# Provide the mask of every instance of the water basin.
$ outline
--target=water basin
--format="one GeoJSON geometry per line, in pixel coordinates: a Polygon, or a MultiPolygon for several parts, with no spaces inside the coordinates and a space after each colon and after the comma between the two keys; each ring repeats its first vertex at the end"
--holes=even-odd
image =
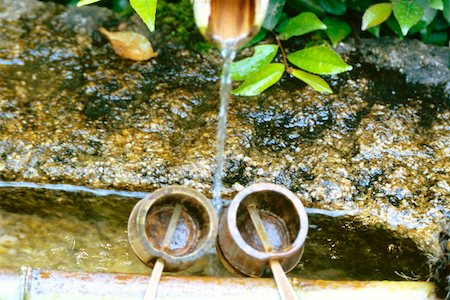
{"type": "MultiPolygon", "coordinates": [[[[12,187],[0,187],[0,268],[18,268],[22,266],[66,271],[113,272],[148,274],[149,270],[134,255],[128,243],[126,230],[128,216],[142,193],[118,193],[105,196],[100,196],[88,191],[69,191],[62,185],[66,190],[58,190],[12,187]]],[[[380,228],[368,227],[357,221],[350,215],[338,217],[327,216],[327,211],[309,211],[310,226],[304,254],[300,264],[288,275],[309,279],[342,280],[427,280],[429,267],[426,255],[419,250],[411,240],[396,237],[394,233],[380,228]]],[[[213,249],[201,261],[182,273],[184,275],[232,276],[221,264],[213,249]]]]}

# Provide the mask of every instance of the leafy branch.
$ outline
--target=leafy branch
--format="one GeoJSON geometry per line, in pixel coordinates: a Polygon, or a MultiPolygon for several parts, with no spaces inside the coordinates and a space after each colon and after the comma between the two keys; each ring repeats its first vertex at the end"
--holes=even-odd
{"type": "Polygon", "coordinates": [[[251,43],[256,43],[264,39],[268,32],[275,33],[277,45],[267,45],[255,47],[255,54],[251,57],[232,64],[232,80],[244,81],[233,93],[237,95],[246,96],[258,95],[281,79],[284,72],[303,81],[317,91],[332,93],[331,87],[318,75],[330,75],[352,70],[351,66],[347,65],[328,45],[328,43],[322,36],[326,35],[334,47],[351,33],[352,28],[348,22],[347,10],[351,9],[363,13],[361,29],[379,37],[382,24],[386,26],[400,37],[419,33],[425,42],[444,44],[448,41],[448,31],[450,19],[450,0],[387,0],[390,2],[376,3],[372,0],[271,0],[268,13],[262,29],[251,43]],[[310,33],[313,38],[321,40],[321,45],[307,48],[286,54],[282,42],[292,38],[303,36],[310,33]],[[289,18],[284,12],[283,8],[286,3],[292,9],[300,11],[299,15],[289,18]],[[276,55],[280,48],[283,60],[281,64],[271,62],[276,55]],[[240,70],[244,70],[246,66],[251,66],[246,72],[239,74],[240,70]]]}
{"type": "Polygon", "coordinates": [[[385,24],[401,38],[407,35],[411,35],[419,33],[423,41],[443,45],[448,41],[448,34],[445,29],[449,27],[450,19],[450,0],[393,0],[388,2],[372,4],[365,10],[362,19],[361,30],[367,30],[378,37],[380,30],[380,25],[385,24]]]}
{"type": "MultiPolygon", "coordinates": [[[[231,74],[232,80],[244,82],[231,93],[242,96],[257,96],[280,80],[285,72],[304,82],[315,90],[321,92],[332,93],[332,90],[325,80],[317,75],[332,75],[351,70],[351,66],[345,63],[340,56],[329,47],[325,45],[314,46],[296,51],[287,54],[280,40],[287,40],[293,37],[301,36],[317,30],[326,30],[327,26],[313,12],[303,12],[289,19],[282,11],[285,0],[272,1],[264,25],[263,33],[272,32],[277,40],[277,44],[271,44],[256,46],[253,56],[244,59],[233,63],[231,67],[231,74]],[[272,62],[277,53],[279,48],[281,51],[283,63],[276,63],[272,62]]],[[[333,37],[331,40],[336,43],[348,35],[333,31],[329,34],[333,37]]]]}
{"type": "Polygon", "coordinates": [[[331,75],[351,70],[353,68],[344,62],[332,49],[326,46],[315,46],[290,53],[286,55],[283,48],[273,44],[256,46],[254,55],[250,57],[232,64],[231,71],[232,80],[244,81],[238,88],[232,91],[233,94],[243,96],[253,96],[258,95],[280,80],[285,71],[309,85],[316,91],[328,93],[332,93],[332,90],[325,80],[314,74],[325,75],[331,75]],[[283,64],[279,63],[270,63],[280,48],[283,56],[283,64]],[[288,61],[299,68],[299,69],[291,67],[288,61]]]}

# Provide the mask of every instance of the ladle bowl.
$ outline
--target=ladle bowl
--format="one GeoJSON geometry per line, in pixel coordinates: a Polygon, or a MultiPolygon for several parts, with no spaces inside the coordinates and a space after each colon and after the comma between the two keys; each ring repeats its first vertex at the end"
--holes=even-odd
{"type": "Polygon", "coordinates": [[[129,217],[128,228],[128,236],[131,247],[139,259],[149,267],[153,267],[157,259],[161,258],[164,262],[164,270],[173,272],[186,269],[198,260],[213,246],[217,233],[217,216],[214,208],[206,197],[191,188],[179,186],[171,186],[159,189],[137,203],[129,217]],[[170,221],[176,205],[182,205],[182,210],[171,241],[164,250],[162,246],[170,221]]]}
{"type": "Polygon", "coordinates": [[[218,245],[220,252],[220,256],[225,266],[232,267],[242,274],[254,277],[261,277],[269,266],[269,260],[277,260],[285,272],[292,270],[299,262],[303,253],[304,245],[308,230],[308,219],[304,207],[299,199],[290,191],[278,185],[267,183],[258,183],[250,186],[238,193],[222,216],[219,224],[218,245]],[[257,211],[263,224],[272,248],[269,252],[265,250],[250,216],[249,209],[253,209],[257,211]]]}

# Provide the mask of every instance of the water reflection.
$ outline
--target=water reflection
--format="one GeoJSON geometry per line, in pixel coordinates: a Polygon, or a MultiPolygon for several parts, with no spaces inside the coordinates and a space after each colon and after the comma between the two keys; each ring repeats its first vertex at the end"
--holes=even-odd
{"type": "MultiPolygon", "coordinates": [[[[86,192],[71,192],[56,190],[21,188],[0,188],[0,267],[12,267],[17,268],[23,265],[39,268],[66,270],[78,270],[94,272],[115,272],[148,273],[149,269],[136,258],[128,244],[126,229],[128,216],[135,204],[140,199],[115,195],[101,196],[86,192]]],[[[335,217],[317,214],[309,214],[310,227],[303,258],[300,265],[289,275],[320,279],[397,280],[403,279],[400,275],[425,279],[428,273],[428,266],[426,256],[418,250],[411,240],[399,239],[392,233],[378,228],[368,227],[354,221],[351,216],[335,217]]],[[[231,276],[220,264],[213,249],[204,259],[182,274],[225,276],[231,276]]]]}

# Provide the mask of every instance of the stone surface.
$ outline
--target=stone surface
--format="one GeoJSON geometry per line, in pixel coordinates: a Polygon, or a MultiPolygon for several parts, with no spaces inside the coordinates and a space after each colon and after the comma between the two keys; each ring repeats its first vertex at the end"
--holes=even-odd
{"type": "MultiPolygon", "coordinates": [[[[214,165],[216,120],[218,107],[218,75],[220,71],[220,60],[216,50],[195,51],[199,44],[187,44],[173,32],[171,26],[161,25],[150,38],[159,54],[156,60],[140,63],[120,59],[96,30],[99,25],[115,30],[121,21],[104,9],[89,7],[79,10],[67,10],[53,4],[42,5],[33,0],[26,0],[28,9],[16,12],[20,17],[0,19],[0,176],[1,180],[66,183],[96,187],[148,191],[170,184],[189,185],[210,197],[214,165]]],[[[380,63],[388,53],[372,52],[365,63],[359,50],[349,45],[346,59],[355,67],[352,72],[328,78],[335,92],[332,96],[317,93],[288,76],[261,96],[248,98],[232,97],[230,107],[225,172],[225,197],[230,198],[242,187],[257,181],[267,181],[285,185],[300,196],[306,206],[330,209],[358,209],[357,218],[367,224],[387,227],[406,237],[410,237],[426,252],[436,256],[440,253],[438,239],[439,232],[450,216],[450,134],[448,94],[442,84],[409,79],[409,73],[394,63],[390,68],[380,63]]],[[[145,33],[145,27],[134,18],[126,24],[129,29],[145,33]]],[[[0,12],[4,12],[14,0],[5,0],[0,3],[0,12]]],[[[420,65],[432,65],[426,60],[419,55],[415,60],[420,65]]],[[[174,6],[165,3],[167,19],[174,6]]],[[[193,41],[202,39],[194,32],[188,38],[193,41]]],[[[374,46],[370,44],[367,49],[382,49],[374,46]]]]}
{"type": "Polygon", "coordinates": [[[28,14],[32,15],[36,15],[36,12],[40,10],[40,9],[44,9],[45,5],[41,2],[37,1],[3,1],[1,5],[0,12],[0,19],[4,21],[15,21],[19,20],[22,16],[26,16],[28,14]]]}
{"type": "Polygon", "coordinates": [[[386,37],[376,39],[363,39],[357,44],[352,39],[346,44],[341,44],[338,50],[342,52],[356,51],[361,57],[361,61],[375,65],[380,69],[390,69],[395,70],[404,75],[407,83],[416,84],[421,84],[438,88],[444,89],[448,101],[450,101],[450,71],[449,66],[450,48],[426,45],[420,41],[412,39],[399,40],[398,38],[386,37]]]}

